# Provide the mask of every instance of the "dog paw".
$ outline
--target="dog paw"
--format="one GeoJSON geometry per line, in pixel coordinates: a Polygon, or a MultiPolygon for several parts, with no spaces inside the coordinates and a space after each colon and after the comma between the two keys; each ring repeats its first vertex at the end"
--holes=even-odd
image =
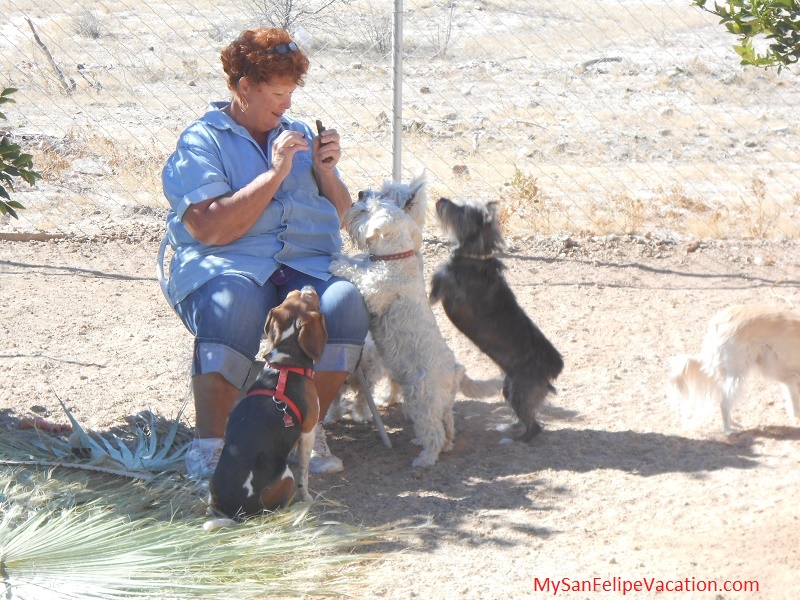
{"type": "Polygon", "coordinates": [[[238,524],[236,520],[227,518],[214,518],[206,521],[203,525],[203,529],[207,532],[212,532],[223,528],[232,527],[238,524]]]}
{"type": "Polygon", "coordinates": [[[741,433],[744,427],[741,423],[737,421],[731,420],[729,424],[725,424],[723,429],[726,436],[729,436],[741,433]]]}
{"type": "Polygon", "coordinates": [[[336,254],[331,259],[329,270],[333,275],[349,279],[359,266],[359,262],[347,255],[343,254],[336,254]]]}
{"type": "Polygon", "coordinates": [[[420,467],[425,468],[430,467],[434,465],[436,461],[436,457],[431,456],[427,454],[423,453],[418,456],[412,463],[412,467],[420,467]]]}
{"type": "Polygon", "coordinates": [[[515,436],[515,440],[527,443],[531,441],[535,437],[542,431],[542,426],[537,422],[535,421],[519,435],[515,436]]]}
{"type": "Polygon", "coordinates": [[[503,433],[511,431],[520,426],[520,422],[517,421],[512,423],[504,423],[498,424],[495,428],[496,431],[503,433]]]}
{"type": "MultiPolygon", "coordinates": [[[[390,393],[390,395],[385,398],[379,399],[376,403],[377,407],[384,409],[393,407],[399,403],[400,399],[400,395],[395,393],[390,393]]],[[[800,418],[797,419],[800,420],[800,418]]]]}

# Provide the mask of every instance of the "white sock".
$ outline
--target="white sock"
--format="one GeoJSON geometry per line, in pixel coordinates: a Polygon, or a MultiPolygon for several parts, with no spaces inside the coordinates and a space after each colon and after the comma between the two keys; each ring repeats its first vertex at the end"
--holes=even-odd
{"type": "Polygon", "coordinates": [[[204,453],[207,452],[211,453],[212,452],[223,447],[224,443],[223,438],[197,438],[192,441],[192,448],[204,453]]]}

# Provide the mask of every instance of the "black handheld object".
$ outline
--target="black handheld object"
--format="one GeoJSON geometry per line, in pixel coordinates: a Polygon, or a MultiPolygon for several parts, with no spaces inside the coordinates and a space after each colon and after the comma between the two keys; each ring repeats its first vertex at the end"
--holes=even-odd
{"type": "MultiPolygon", "coordinates": [[[[321,135],[324,130],[325,132],[325,128],[323,125],[321,120],[317,119],[316,120],[316,126],[318,134],[319,135],[321,135]]],[[[322,161],[325,162],[329,162],[333,160],[332,156],[327,158],[322,161]]],[[[320,139],[320,147],[324,144],[320,139]]]]}

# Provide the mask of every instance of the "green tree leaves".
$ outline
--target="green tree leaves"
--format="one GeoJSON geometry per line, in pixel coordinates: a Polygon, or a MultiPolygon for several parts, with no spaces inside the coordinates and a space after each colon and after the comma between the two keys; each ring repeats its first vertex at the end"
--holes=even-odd
{"type": "Polygon", "coordinates": [[[800,0],[726,0],[722,3],[714,2],[714,9],[708,8],[709,0],[693,0],[693,4],[720,17],[728,31],[738,36],[742,42],[733,48],[741,57],[741,64],[765,68],[777,66],[778,71],[797,62],[800,57],[800,0]],[[769,41],[767,50],[762,54],[754,46],[753,41],[760,38],[769,41]]]}
{"type": "MultiPolygon", "coordinates": [[[[19,145],[13,142],[5,131],[0,131],[0,214],[8,214],[15,218],[19,218],[15,210],[25,208],[19,202],[11,200],[9,191],[14,191],[14,180],[20,178],[33,186],[36,180],[41,178],[41,174],[33,170],[33,155],[23,153],[19,145]]],[[[4,88],[0,94],[0,104],[16,102],[9,96],[18,90],[14,88],[4,88]]],[[[6,119],[5,115],[0,111],[0,119],[6,119]]]]}

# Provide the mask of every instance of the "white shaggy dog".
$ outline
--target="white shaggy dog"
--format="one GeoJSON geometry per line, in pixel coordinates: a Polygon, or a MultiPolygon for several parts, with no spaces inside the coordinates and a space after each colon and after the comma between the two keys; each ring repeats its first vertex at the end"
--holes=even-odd
{"type": "Polygon", "coordinates": [[[754,371],[781,384],[788,412],[795,418],[800,417],[800,313],[770,306],[736,305],[722,311],[711,318],[700,355],[681,355],[673,358],[669,384],[671,398],[678,408],[685,412],[705,405],[719,407],[722,416],[724,431],[728,436],[743,425],[731,419],[731,412],[741,394],[741,386],[748,373],[754,371]]]}
{"type": "Polygon", "coordinates": [[[404,411],[414,424],[415,442],[423,447],[422,451],[413,462],[413,466],[433,466],[441,452],[452,448],[455,431],[452,411],[456,393],[460,390],[469,397],[484,397],[500,393],[501,380],[475,381],[466,376],[464,367],[456,363],[454,355],[440,332],[426,295],[421,249],[426,210],[426,181],[423,173],[407,185],[386,183],[380,192],[363,191],[347,215],[347,230],[354,242],[370,255],[359,260],[342,255],[334,259],[331,266],[331,273],[355,282],[364,297],[370,313],[370,331],[390,378],[403,389],[404,411]]]}

